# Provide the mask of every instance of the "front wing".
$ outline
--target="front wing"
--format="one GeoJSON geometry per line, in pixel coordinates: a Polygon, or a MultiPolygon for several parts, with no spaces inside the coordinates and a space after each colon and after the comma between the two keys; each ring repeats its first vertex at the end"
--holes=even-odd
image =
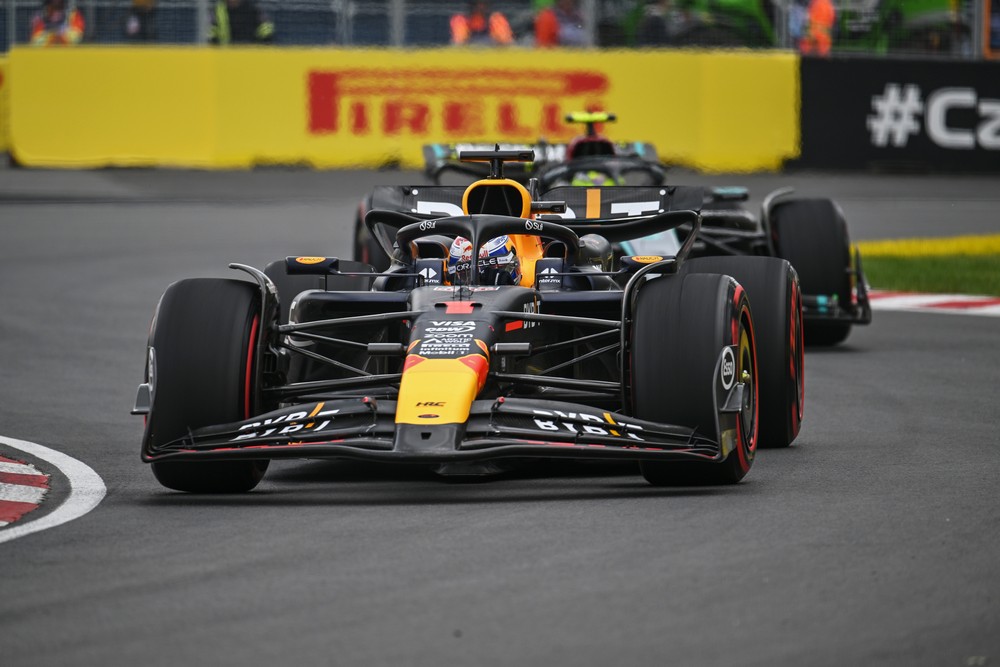
{"type": "Polygon", "coordinates": [[[242,422],[195,429],[185,437],[143,453],[144,461],[285,458],[344,458],[386,462],[436,464],[508,458],[545,458],[722,461],[732,448],[732,438],[743,400],[742,385],[737,384],[716,401],[723,444],[685,427],[665,425],[565,402],[512,398],[474,401],[466,423],[428,426],[395,423],[395,402],[364,397],[310,402],[264,414],[242,422]]]}

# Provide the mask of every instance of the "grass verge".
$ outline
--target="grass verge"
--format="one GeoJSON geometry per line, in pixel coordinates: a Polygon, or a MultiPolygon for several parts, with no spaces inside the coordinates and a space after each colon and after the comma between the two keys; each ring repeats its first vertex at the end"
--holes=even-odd
{"type": "Polygon", "coordinates": [[[938,238],[922,238],[859,242],[864,270],[870,284],[876,289],[921,292],[1000,296],[1000,235],[982,235],[938,238]]]}
{"type": "Polygon", "coordinates": [[[1000,255],[882,256],[877,255],[869,257],[862,248],[862,264],[867,278],[873,289],[920,292],[1000,296],[1000,255]]]}

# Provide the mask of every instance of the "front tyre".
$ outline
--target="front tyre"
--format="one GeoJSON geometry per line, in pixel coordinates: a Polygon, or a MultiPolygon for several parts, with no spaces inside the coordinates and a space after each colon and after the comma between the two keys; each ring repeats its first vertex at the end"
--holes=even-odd
{"type": "MultiPolygon", "coordinates": [[[[151,409],[147,417],[143,452],[148,452],[180,438],[199,427],[238,421],[251,416],[254,402],[255,352],[262,326],[259,288],[249,282],[225,279],[187,279],[170,285],[159,302],[150,333],[149,346],[152,350],[153,364],[147,364],[147,381],[153,384],[151,409]],[[154,377],[148,377],[150,366],[154,377]]],[[[268,460],[240,460],[236,461],[153,461],[153,474],[163,486],[175,490],[199,493],[232,493],[250,491],[260,482],[268,465],[268,460]]]]}
{"type": "Polygon", "coordinates": [[[753,463],[758,435],[758,393],[755,336],[749,301],[743,288],[729,276],[713,274],[683,274],[652,279],[641,287],[635,305],[631,334],[631,375],[633,411],[638,418],[694,428],[699,434],[718,439],[714,399],[716,366],[723,347],[738,345],[737,378],[746,378],[746,391],[750,392],[737,427],[736,448],[721,462],[641,462],[642,475],[653,485],[709,485],[734,484],[745,476],[753,463]]]}

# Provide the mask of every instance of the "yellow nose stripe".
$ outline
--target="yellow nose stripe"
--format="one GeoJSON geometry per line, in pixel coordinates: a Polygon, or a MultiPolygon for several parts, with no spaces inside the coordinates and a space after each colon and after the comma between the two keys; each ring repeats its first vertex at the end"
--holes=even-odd
{"type": "MultiPolygon", "coordinates": [[[[475,399],[481,386],[480,373],[462,359],[433,359],[423,358],[419,363],[407,364],[400,387],[396,413],[396,423],[424,425],[459,423],[467,421],[472,403],[475,399]]],[[[482,365],[487,362],[481,355],[468,355],[482,360],[482,365]]]]}

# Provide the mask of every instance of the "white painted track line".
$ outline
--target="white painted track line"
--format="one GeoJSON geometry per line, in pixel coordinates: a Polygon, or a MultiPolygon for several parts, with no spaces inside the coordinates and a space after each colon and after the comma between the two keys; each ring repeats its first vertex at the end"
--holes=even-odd
{"type": "Polygon", "coordinates": [[[873,310],[929,312],[1000,317],[1000,298],[994,297],[942,294],[928,294],[882,291],[871,291],[869,294],[873,310]]]}
{"type": "Polygon", "coordinates": [[[68,496],[55,510],[39,519],[6,527],[0,530],[0,543],[58,526],[82,516],[89,512],[99,504],[106,494],[106,487],[99,475],[87,465],[67,455],[39,444],[0,436],[0,444],[42,460],[58,469],[68,479],[70,487],[68,496]]]}

